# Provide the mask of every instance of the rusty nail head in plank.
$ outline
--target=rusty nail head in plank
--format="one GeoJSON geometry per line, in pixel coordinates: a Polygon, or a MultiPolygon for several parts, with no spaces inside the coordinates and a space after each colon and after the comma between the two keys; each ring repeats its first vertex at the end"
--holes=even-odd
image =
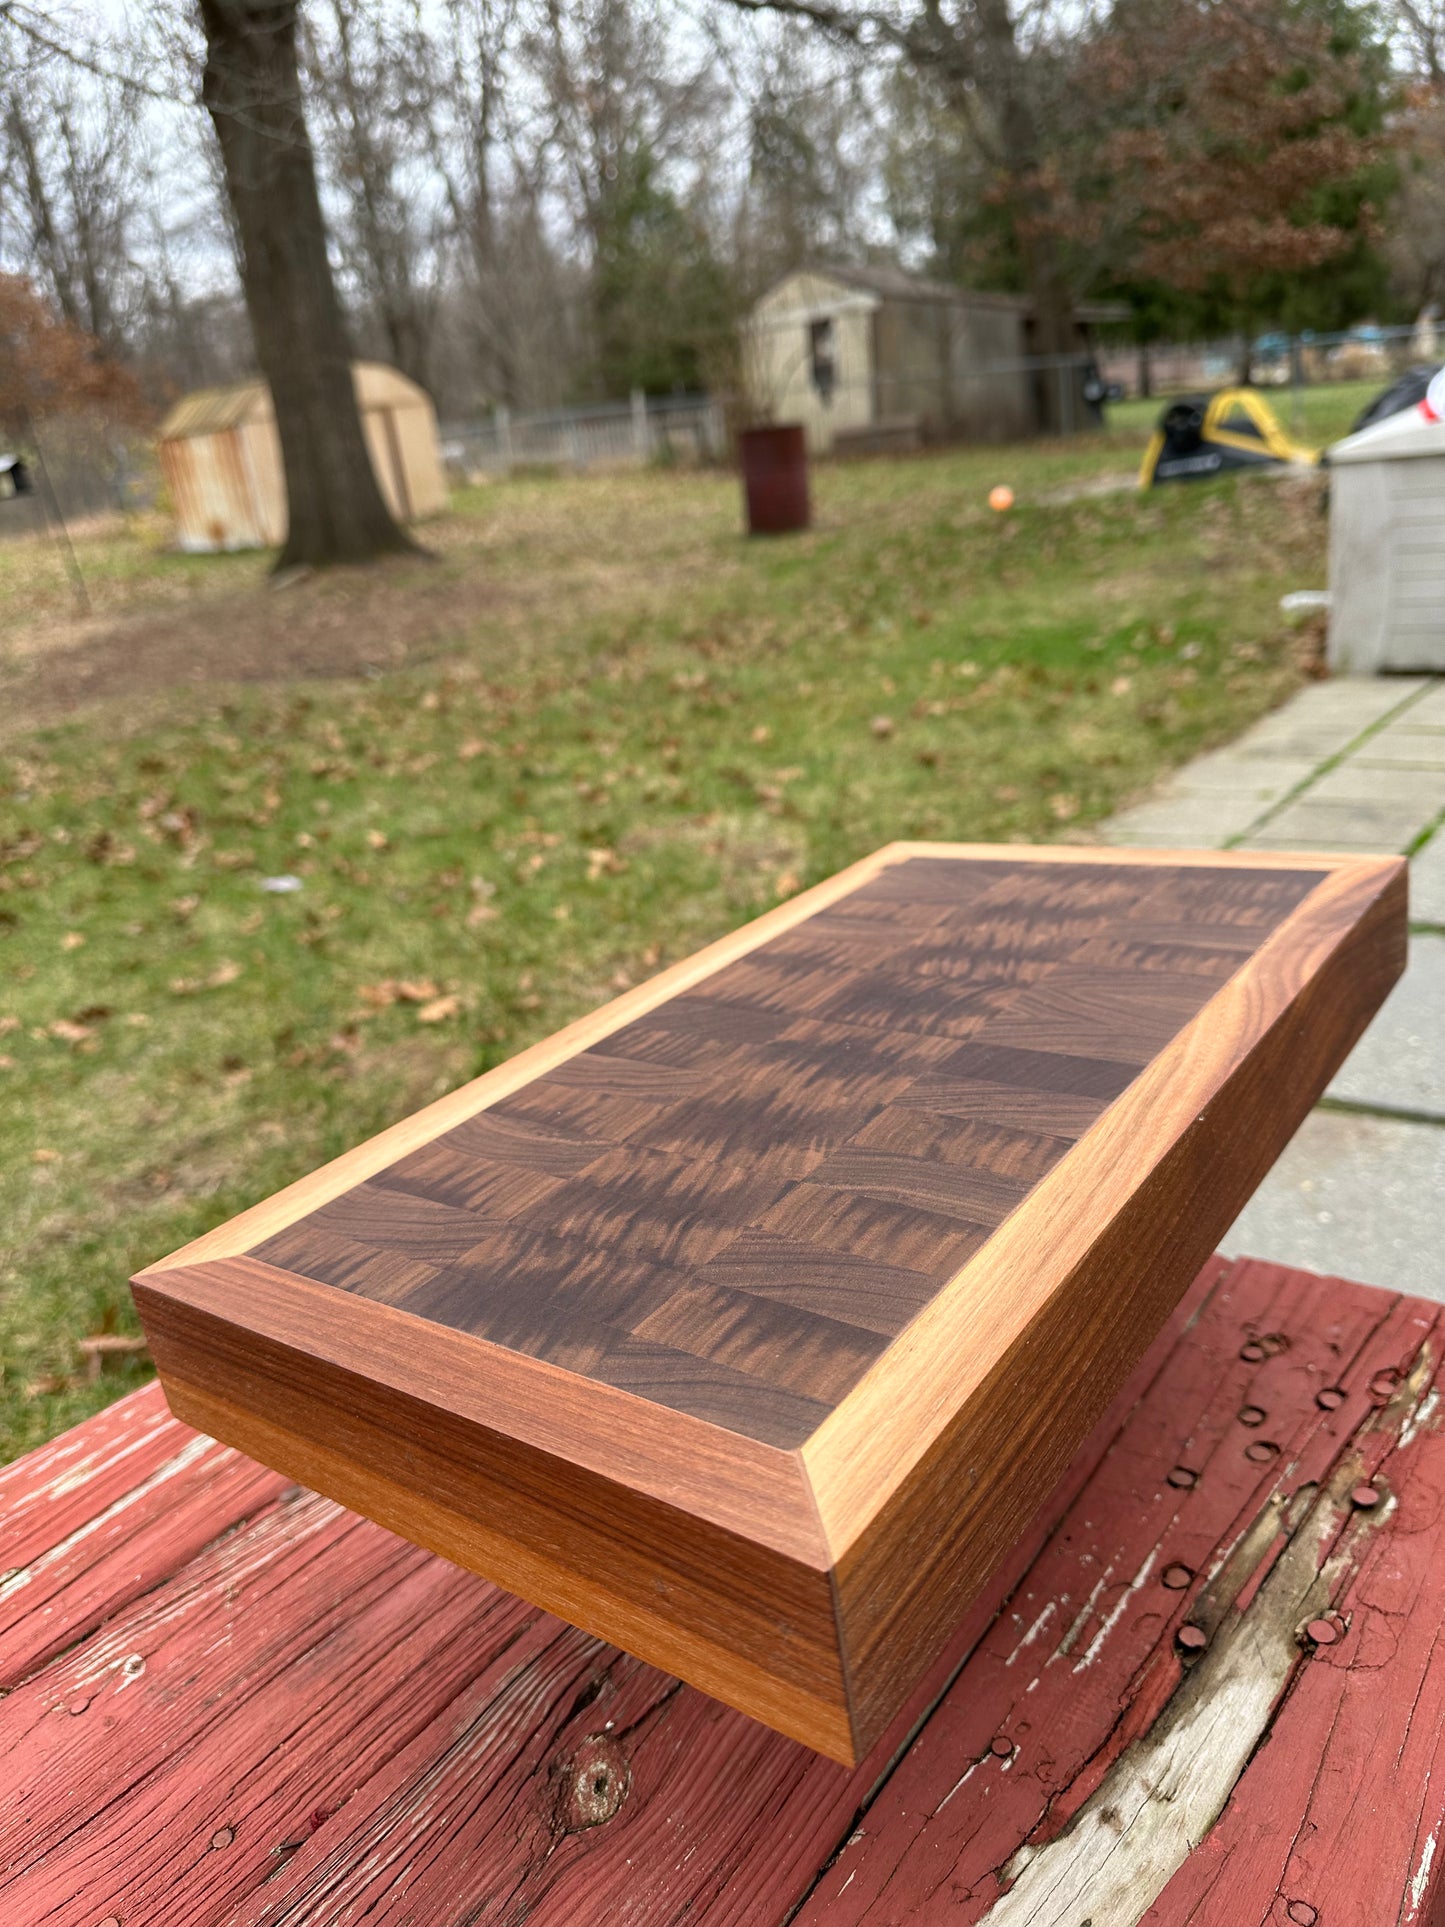
{"type": "Polygon", "coordinates": [[[1340,1629],[1328,1618],[1317,1618],[1308,1622],[1305,1630],[1308,1637],[1316,1646],[1325,1647],[1334,1644],[1340,1636],[1340,1629]]]}
{"type": "Polygon", "coordinates": [[[1336,1409],[1345,1402],[1346,1394],[1344,1389],[1336,1386],[1324,1388],[1317,1394],[1315,1402],[1319,1408],[1327,1411],[1336,1409]]]}
{"type": "Polygon", "coordinates": [[[1239,1355],[1241,1360],[1252,1363],[1261,1361],[1268,1355],[1265,1347],[1257,1341],[1249,1341],[1242,1347],[1239,1355]]]}
{"type": "Polygon", "coordinates": [[[1172,1563],[1165,1568],[1161,1576],[1162,1584],[1167,1588],[1173,1590],[1182,1590],[1187,1588],[1194,1576],[1192,1570],[1181,1563],[1172,1563]]]}
{"type": "Polygon", "coordinates": [[[1011,1758],[1015,1749],[1012,1742],[1006,1735],[996,1735],[991,1742],[990,1750],[993,1755],[1002,1759],[1011,1758]]]}
{"type": "Polygon", "coordinates": [[[122,1927],[122,1924],[118,1916],[110,1915],[98,1923],[98,1927],[122,1927]]]}
{"type": "Polygon", "coordinates": [[[1372,1398],[1381,1402],[1386,1401],[1392,1396],[1398,1383],[1399,1375],[1393,1368],[1387,1368],[1376,1373],[1369,1383],[1372,1398]]]}
{"type": "Polygon", "coordinates": [[[89,1697],[79,1697],[67,1703],[66,1710],[71,1716],[79,1716],[86,1711],[90,1703],[89,1697]]]}
{"type": "Polygon", "coordinates": [[[234,1830],[228,1826],[223,1826],[212,1835],[210,1844],[213,1849],[222,1849],[229,1846],[234,1838],[234,1830]]]}
{"type": "Polygon", "coordinates": [[[1288,1905],[1286,1911],[1288,1920],[1297,1927],[1313,1927],[1318,1918],[1316,1908],[1302,1900],[1292,1900],[1288,1905]]]}
{"type": "Polygon", "coordinates": [[[1353,1488],[1350,1496],[1352,1505],[1358,1509],[1367,1510],[1377,1505],[1383,1496],[1377,1487],[1370,1483],[1362,1483],[1353,1488]]]}
{"type": "Polygon", "coordinates": [[[1244,1405],[1237,1414],[1239,1422],[1250,1427],[1258,1426],[1265,1421],[1266,1413],[1264,1409],[1256,1405],[1244,1405]]]}
{"type": "Polygon", "coordinates": [[[1270,1461],[1279,1454],[1280,1448],[1277,1443],[1267,1440],[1254,1440],[1245,1450],[1245,1457],[1256,1464],[1270,1461]]]}
{"type": "Polygon", "coordinates": [[[1208,1636],[1202,1628],[1189,1622],[1180,1627],[1176,1635],[1177,1644],[1186,1652],[1195,1653],[1202,1651],[1208,1645],[1208,1636]]]}
{"type": "Polygon", "coordinates": [[[1193,1487],[1197,1481],[1198,1475],[1195,1471],[1183,1466],[1177,1465],[1167,1474],[1167,1484],[1177,1489],[1188,1489],[1193,1487]]]}

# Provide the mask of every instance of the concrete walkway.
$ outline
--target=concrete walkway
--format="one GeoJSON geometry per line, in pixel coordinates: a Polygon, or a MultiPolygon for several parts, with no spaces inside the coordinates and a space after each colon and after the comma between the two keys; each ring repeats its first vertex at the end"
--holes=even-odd
{"type": "Polygon", "coordinates": [[[1445,679],[1349,678],[1313,684],[1226,749],[1196,759],[1148,800],[1114,818],[1101,832],[1107,841],[1136,846],[1397,852],[1411,857],[1411,949],[1406,976],[1220,1248],[1445,1299],[1445,679]]]}

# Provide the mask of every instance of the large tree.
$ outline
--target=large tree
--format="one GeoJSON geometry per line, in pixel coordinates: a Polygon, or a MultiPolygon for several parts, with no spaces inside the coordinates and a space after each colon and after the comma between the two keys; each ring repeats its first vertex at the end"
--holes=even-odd
{"type": "Polygon", "coordinates": [[[354,392],[349,341],[331,270],[313,156],[304,117],[297,61],[297,0],[197,0],[207,45],[202,98],[215,127],[240,246],[243,287],[259,364],[272,392],[288,493],[289,531],[277,566],[361,562],[414,546],[389,513],[372,470],[354,392]]]}
{"type": "Polygon", "coordinates": [[[1264,321],[1329,329],[1344,325],[1375,304],[1384,272],[1372,244],[1377,205],[1392,189],[1392,169],[1382,159],[1380,135],[1390,98],[1385,59],[1365,11],[1336,0],[1119,0],[1103,30],[1082,51],[1078,76],[1100,117],[1091,157],[1071,172],[1068,193],[1084,226],[1090,205],[1105,210],[1121,284],[1145,310],[1160,309],[1204,328],[1249,331],[1264,321]]]}

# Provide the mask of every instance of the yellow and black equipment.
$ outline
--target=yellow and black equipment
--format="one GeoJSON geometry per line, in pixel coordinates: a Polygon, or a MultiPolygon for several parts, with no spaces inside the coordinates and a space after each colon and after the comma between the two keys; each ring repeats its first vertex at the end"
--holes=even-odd
{"type": "Polygon", "coordinates": [[[1317,464],[1320,452],[1292,442],[1268,403],[1251,387],[1222,388],[1212,395],[1179,398],[1165,407],[1146,451],[1139,475],[1139,487],[1146,488],[1173,481],[1200,480],[1238,470],[1289,464],[1317,464]]]}

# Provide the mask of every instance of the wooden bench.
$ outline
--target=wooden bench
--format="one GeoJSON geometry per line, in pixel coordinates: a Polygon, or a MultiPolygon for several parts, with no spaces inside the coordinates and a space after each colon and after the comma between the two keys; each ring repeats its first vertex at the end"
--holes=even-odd
{"type": "Polygon", "coordinates": [[[1445,1918],[1445,1667],[1439,1652],[1445,1537],[1441,1306],[1257,1263],[1212,1260],[873,1753],[849,1770],[188,1430],[149,1387],[0,1473],[0,1919],[9,1927],[460,1927],[599,1927],[783,1927],[948,1921],[1034,1927],[1438,1927],[1445,1918]]]}
{"type": "Polygon", "coordinates": [[[852,1767],[871,1754],[1214,1245],[1284,1146],[1404,966],[1405,864],[1391,858],[891,845],[242,1215],[135,1280],[136,1301],[176,1415],[852,1767]]]}

